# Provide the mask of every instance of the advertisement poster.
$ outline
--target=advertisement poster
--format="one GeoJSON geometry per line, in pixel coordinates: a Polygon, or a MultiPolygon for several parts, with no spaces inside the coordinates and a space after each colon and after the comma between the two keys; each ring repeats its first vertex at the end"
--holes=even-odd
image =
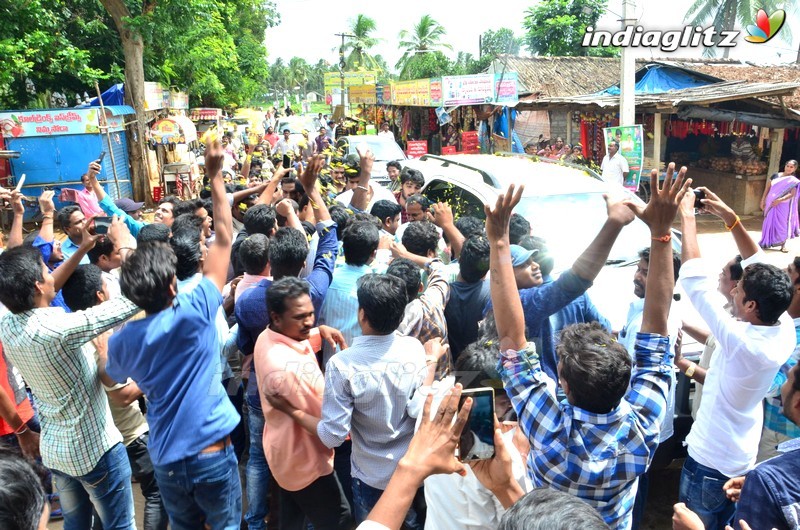
{"type": "Polygon", "coordinates": [[[391,100],[393,105],[413,106],[430,106],[430,79],[402,81],[392,83],[391,93],[391,100]]]}
{"type": "MultiPolygon", "coordinates": [[[[362,85],[375,85],[377,82],[377,72],[373,71],[364,71],[362,72],[344,72],[344,86],[347,87],[362,85]]],[[[324,74],[324,92],[326,96],[334,94],[339,94],[341,90],[342,80],[340,72],[329,72],[324,74]],[[339,89],[336,91],[333,89],[339,89]]]]}
{"type": "MultiPolygon", "coordinates": [[[[145,110],[154,110],[164,108],[165,104],[165,98],[164,91],[160,83],[156,82],[144,82],[145,96],[145,100],[144,104],[145,110]]],[[[167,106],[169,101],[169,95],[167,92],[167,106]]]]}
{"type": "Polygon", "coordinates": [[[495,73],[494,84],[495,82],[494,101],[497,104],[508,104],[515,105],[518,101],[518,76],[517,72],[505,72],[503,73],[495,73]]]}
{"type": "Polygon", "coordinates": [[[406,155],[410,158],[419,158],[424,155],[428,153],[427,146],[427,141],[423,140],[409,140],[407,143],[407,148],[406,155]]]}
{"type": "Polygon", "coordinates": [[[93,134],[100,132],[98,116],[100,107],[89,109],[66,109],[7,112],[0,113],[0,133],[7,138],[31,137],[60,135],[93,134]]]}
{"type": "Polygon", "coordinates": [[[373,105],[377,103],[376,92],[376,85],[359,85],[355,86],[348,87],[348,98],[351,104],[368,104],[373,105]]]}
{"type": "Polygon", "coordinates": [[[490,74],[475,74],[477,75],[459,76],[446,76],[442,77],[442,85],[443,105],[446,106],[468,105],[490,103],[494,98],[494,89],[493,76],[490,74]]]}
{"type": "Polygon", "coordinates": [[[629,173],[624,182],[624,187],[635,192],[639,186],[643,161],[644,144],[643,143],[643,126],[641,125],[611,127],[603,129],[606,146],[614,139],[619,143],[620,147],[619,153],[625,158],[629,166],[629,173]]]}
{"type": "Polygon", "coordinates": [[[440,106],[442,102],[442,81],[440,78],[430,79],[430,104],[434,106],[440,106]]]}

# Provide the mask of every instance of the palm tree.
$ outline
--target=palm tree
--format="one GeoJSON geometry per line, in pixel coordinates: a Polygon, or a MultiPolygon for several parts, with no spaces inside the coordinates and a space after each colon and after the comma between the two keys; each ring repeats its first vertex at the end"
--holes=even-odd
{"type": "Polygon", "coordinates": [[[349,31],[356,37],[351,37],[345,42],[344,49],[346,51],[350,50],[349,54],[346,58],[346,68],[349,70],[355,70],[361,68],[365,68],[369,70],[378,69],[380,67],[372,56],[367,51],[378,44],[382,40],[371,36],[376,29],[376,24],[375,20],[360,13],[355,19],[351,20],[349,31]]]}
{"type": "Polygon", "coordinates": [[[443,48],[451,50],[453,49],[451,45],[440,40],[446,35],[446,30],[435,20],[431,16],[426,14],[420,20],[411,31],[403,30],[399,33],[399,47],[406,50],[395,67],[400,70],[400,76],[402,77],[407,68],[409,63],[419,54],[428,52],[439,51],[443,48]]]}
{"type": "MultiPolygon", "coordinates": [[[[771,13],[779,8],[782,2],[774,0],[695,0],[687,12],[685,19],[688,23],[697,26],[705,26],[710,20],[718,35],[721,30],[733,30],[736,23],[743,27],[755,23],[755,19],[758,9],[762,8],[771,13]]],[[[781,31],[781,37],[788,42],[793,41],[789,25],[784,25],[781,31]]],[[[715,56],[719,47],[707,47],[704,53],[706,55],[715,56]]],[[[724,59],[729,57],[730,47],[725,47],[723,54],[724,59]]]]}
{"type": "Polygon", "coordinates": [[[303,90],[303,100],[306,96],[306,89],[311,73],[311,68],[304,58],[294,57],[290,59],[288,66],[288,71],[292,90],[296,86],[301,86],[303,90]]]}

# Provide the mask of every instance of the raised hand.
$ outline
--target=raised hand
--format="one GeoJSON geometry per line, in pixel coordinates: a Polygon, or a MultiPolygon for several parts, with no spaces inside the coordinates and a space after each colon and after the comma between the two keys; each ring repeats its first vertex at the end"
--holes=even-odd
{"type": "Polygon", "coordinates": [[[449,204],[440,202],[431,204],[431,209],[433,213],[433,222],[440,227],[448,226],[454,222],[454,218],[452,210],[449,204]]]}
{"type": "Polygon", "coordinates": [[[737,216],[733,209],[731,208],[714,193],[705,187],[699,187],[698,189],[705,192],[705,199],[701,200],[704,210],[718,217],[724,221],[726,225],[731,226],[735,221],[737,216]]]}
{"type": "Polygon", "coordinates": [[[205,168],[207,176],[211,178],[221,177],[221,171],[224,160],[224,151],[220,142],[216,135],[210,135],[208,138],[205,151],[205,168]]]}
{"type": "Polygon", "coordinates": [[[23,196],[21,192],[16,190],[12,190],[10,197],[10,202],[12,206],[13,211],[15,215],[24,215],[25,211],[25,208],[22,202],[23,196]]]}
{"type": "Polygon", "coordinates": [[[289,199],[284,199],[276,204],[275,208],[277,213],[283,217],[286,218],[290,217],[294,213],[294,209],[292,205],[289,201],[289,199]]]}
{"type": "Polygon", "coordinates": [[[692,179],[685,179],[686,167],[682,167],[675,177],[675,163],[669,163],[663,185],[659,184],[658,171],[653,169],[650,176],[651,182],[651,195],[650,200],[646,206],[630,201],[625,201],[625,205],[638,217],[649,226],[653,235],[661,237],[669,233],[671,227],[681,202],[688,191],[692,179]]]}
{"type": "Polygon", "coordinates": [[[94,226],[93,217],[91,218],[87,218],[83,226],[82,233],[82,238],[80,248],[87,252],[93,248],[98,240],[99,240],[104,236],[93,233],[94,226]]]}
{"type": "Polygon", "coordinates": [[[126,246],[131,236],[130,230],[129,229],[122,219],[115,215],[112,218],[111,224],[108,230],[108,238],[119,246],[126,246]]]}
{"type": "Polygon", "coordinates": [[[93,161],[89,163],[87,173],[88,179],[96,179],[97,176],[102,169],[102,167],[98,161],[93,161]]]}
{"type": "Polygon", "coordinates": [[[524,493],[514,477],[511,455],[504,442],[499,423],[495,417],[495,426],[494,439],[495,455],[490,459],[470,462],[470,466],[476,477],[482,485],[494,493],[505,507],[509,507],[524,493]]]}
{"type": "Polygon", "coordinates": [[[361,174],[366,175],[370,174],[374,163],[375,159],[374,153],[365,145],[358,145],[356,149],[359,155],[360,159],[361,174]]]}
{"type": "Polygon", "coordinates": [[[305,189],[307,194],[315,188],[317,179],[322,168],[324,166],[325,160],[324,156],[320,155],[316,155],[311,157],[303,173],[298,178],[304,189],[305,189]]]}
{"type": "Polygon", "coordinates": [[[43,215],[51,215],[55,212],[55,208],[53,200],[55,192],[51,190],[45,190],[38,199],[40,210],[43,215]]]}
{"type": "Polygon", "coordinates": [[[520,201],[524,188],[523,184],[515,191],[515,186],[512,184],[505,193],[498,196],[494,209],[490,209],[489,205],[485,205],[484,209],[486,217],[486,232],[487,238],[491,241],[497,241],[504,240],[508,244],[509,232],[509,222],[514,208],[520,201]]]}
{"type": "Polygon", "coordinates": [[[635,217],[632,211],[626,206],[626,202],[624,200],[614,201],[607,195],[603,195],[606,202],[608,219],[613,222],[615,222],[621,226],[625,226],[631,223],[635,217]]]}

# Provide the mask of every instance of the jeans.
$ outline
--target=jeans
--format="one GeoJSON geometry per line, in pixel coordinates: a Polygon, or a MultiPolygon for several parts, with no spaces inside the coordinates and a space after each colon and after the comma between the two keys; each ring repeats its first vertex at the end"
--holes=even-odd
{"type": "Polygon", "coordinates": [[[315,530],[349,530],[352,526],[352,516],[340,484],[334,472],[316,480],[302,490],[290,492],[279,487],[279,530],[306,530],[309,521],[315,530]]]}
{"type": "Polygon", "coordinates": [[[233,378],[223,379],[223,385],[226,391],[230,401],[240,416],[240,421],[230,434],[230,437],[234,448],[234,452],[237,460],[241,460],[246,446],[246,434],[244,424],[243,406],[244,400],[244,389],[240,380],[233,378]]]}
{"type": "Polygon", "coordinates": [[[248,530],[264,530],[266,526],[265,519],[269,513],[269,505],[268,496],[271,474],[265,455],[262,442],[265,420],[259,404],[254,404],[259,398],[248,395],[247,399],[248,407],[248,423],[250,434],[249,456],[246,466],[246,490],[248,505],[248,509],[245,515],[248,530]]]}
{"type": "Polygon", "coordinates": [[[726,524],[730,523],[735,511],[735,504],[727,498],[723,486],[729,478],[718,471],[700,464],[691,457],[687,457],[681,474],[679,490],[679,501],[685,503],[688,508],[696,513],[702,520],[707,530],[724,530],[726,524]]]}
{"type": "Polygon", "coordinates": [[[93,470],[83,476],[74,477],[53,469],[54,482],[60,496],[60,501],[63,513],[65,530],[85,530],[91,527],[93,510],[97,513],[105,530],[135,530],[134,509],[131,482],[131,470],[124,446],[119,442],[103,455],[93,470]]]}
{"type": "MultiPolygon", "coordinates": [[[[352,483],[356,524],[360,524],[366,520],[370,512],[377,503],[384,491],[370,486],[358,479],[353,478],[352,483]]],[[[405,517],[404,526],[412,530],[421,530],[425,527],[423,522],[412,505],[405,517]]],[[[419,496],[422,492],[421,487],[417,494],[419,496]]]]}
{"type": "Polygon", "coordinates": [[[145,503],[144,520],[143,525],[145,530],[167,530],[168,518],[155,477],[155,473],[148,449],[149,434],[146,433],[129,444],[126,449],[132,472],[132,476],[138,480],[145,503]]]}
{"type": "Polygon", "coordinates": [[[238,471],[238,465],[232,445],[228,444],[221,450],[209,453],[200,453],[169,464],[154,465],[155,474],[166,510],[169,515],[170,525],[173,530],[199,530],[205,526],[211,530],[238,530],[240,526],[241,512],[241,487],[238,471]]]}
{"type": "Polygon", "coordinates": [[[347,501],[352,513],[355,513],[353,497],[351,456],[352,450],[352,441],[348,439],[335,449],[334,460],[334,470],[345,494],[347,501]]]}

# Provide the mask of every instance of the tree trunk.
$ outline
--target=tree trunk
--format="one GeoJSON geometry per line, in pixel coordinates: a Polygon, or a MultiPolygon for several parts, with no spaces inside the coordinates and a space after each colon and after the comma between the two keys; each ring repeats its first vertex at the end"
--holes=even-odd
{"type": "Polygon", "coordinates": [[[132,185],[135,199],[139,201],[145,201],[148,206],[152,206],[149,173],[145,158],[145,145],[144,136],[147,126],[145,111],[145,98],[143,60],[144,45],[140,34],[128,27],[124,21],[124,17],[132,17],[123,0],[99,0],[111,16],[119,33],[125,61],[125,90],[126,98],[136,112],[136,123],[132,124],[128,138],[130,156],[132,185]]]}

